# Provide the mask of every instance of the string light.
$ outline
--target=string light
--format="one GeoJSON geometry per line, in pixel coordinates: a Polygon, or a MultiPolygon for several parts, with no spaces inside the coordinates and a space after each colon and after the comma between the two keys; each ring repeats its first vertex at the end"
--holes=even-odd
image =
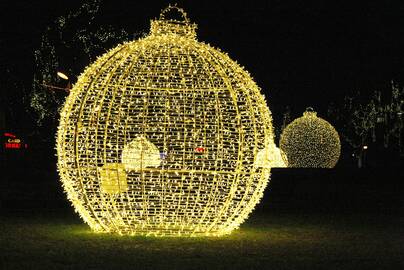
{"type": "Polygon", "coordinates": [[[190,23],[184,11],[176,6],[170,6],[161,12],[160,19],[151,21],[151,33],[142,39],[120,45],[100,57],[84,71],[71,91],[62,110],[57,138],[58,168],[64,188],[75,209],[89,226],[96,231],[135,235],[186,236],[217,236],[229,233],[243,222],[259,201],[269,180],[270,168],[267,161],[257,162],[260,151],[267,157],[270,150],[264,146],[273,144],[272,118],[263,96],[250,75],[224,53],[196,40],[196,25],[190,23]],[[179,11],[184,20],[167,19],[171,11],[179,11]]]}
{"type": "MultiPolygon", "coordinates": [[[[69,83],[60,80],[60,78],[73,82],[76,80],[75,75],[79,73],[87,63],[92,62],[95,57],[99,54],[117,43],[129,40],[130,35],[123,29],[118,29],[101,21],[105,16],[102,9],[101,0],[84,0],[79,7],[58,18],[48,25],[42,35],[40,43],[38,47],[34,52],[35,65],[32,85],[33,87],[30,97],[30,106],[32,110],[34,118],[38,127],[47,127],[40,133],[45,134],[53,135],[55,131],[53,127],[56,126],[59,119],[60,110],[66,97],[63,91],[67,92],[70,90],[69,83]],[[55,72],[61,69],[66,73],[55,72]],[[69,77],[65,76],[67,73],[69,77]]],[[[136,33],[136,37],[143,33],[136,33]]]]}
{"type": "Polygon", "coordinates": [[[262,167],[266,166],[269,168],[284,168],[288,166],[288,163],[286,154],[279,148],[274,144],[276,143],[270,143],[267,147],[259,151],[257,155],[256,161],[253,166],[262,167]]]}
{"type": "Polygon", "coordinates": [[[319,117],[317,117],[317,113],[311,108],[308,108],[302,117],[296,119],[287,126],[281,134],[280,143],[280,147],[286,154],[289,167],[302,167],[325,168],[333,168],[339,159],[341,148],[339,136],[336,130],[330,123],[319,117]]]}

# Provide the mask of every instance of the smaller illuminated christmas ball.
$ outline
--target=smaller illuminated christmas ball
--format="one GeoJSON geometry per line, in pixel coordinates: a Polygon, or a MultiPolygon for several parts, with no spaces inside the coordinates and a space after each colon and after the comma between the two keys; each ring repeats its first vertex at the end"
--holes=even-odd
{"type": "Polygon", "coordinates": [[[280,143],[281,150],[284,151],[287,157],[288,167],[303,168],[333,168],[336,164],[339,158],[341,149],[340,141],[338,133],[332,125],[324,119],[317,117],[317,113],[310,107],[304,112],[302,117],[296,119],[287,126],[281,134],[280,143]]]}

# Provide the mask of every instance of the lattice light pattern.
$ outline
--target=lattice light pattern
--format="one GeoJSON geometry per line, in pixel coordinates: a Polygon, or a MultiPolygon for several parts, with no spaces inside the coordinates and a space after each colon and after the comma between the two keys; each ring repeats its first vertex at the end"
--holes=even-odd
{"type": "Polygon", "coordinates": [[[274,144],[276,143],[270,143],[267,147],[258,152],[257,158],[256,161],[255,166],[261,167],[276,168],[283,168],[288,166],[288,163],[286,154],[279,148],[274,144]]]}
{"type": "Polygon", "coordinates": [[[341,148],[339,136],[334,127],[327,121],[317,116],[317,114],[312,108],[308,108],[302,117],[296,119],[287,126],[281,134],[280,143],[280,147],[286,154],[289,167],[296,167],[329,168],[333,168],[339,159],[341,148]]]}
{"type": "Polygon", "coordinates": [[[271,115],[263,95],[248,73],[224,53],[196,40],[196,25],[190,23],[183,10],[176,7],[169,7],[162,12],[160,19],[151,21],[151,33],[145,38],[120,45],[100,57],[84,71],[73,88],[62,110],[57,139],[58,167],[64,188],[75,209],[94,231],[136,235],[187,236],[217,236],[229,233],[245,220],[260,199],[269,180],[270,170],[266,160],[259,160],[258,153],[273,141],[273,135],[271,115]],[[183,15],[183,20],[166,19],[168,13],[177,10],[183,15]]]}

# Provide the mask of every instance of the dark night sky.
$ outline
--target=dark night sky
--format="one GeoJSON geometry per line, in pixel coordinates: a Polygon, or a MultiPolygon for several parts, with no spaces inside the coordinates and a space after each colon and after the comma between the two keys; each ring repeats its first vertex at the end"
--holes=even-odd
{"type": "MultiPolygon", "coordinates": [[[[404,1],[378,1],[357,2],[353,1],[339,1],[335,3],[328,1],[284,1],[244,1],[240,4],[228,1],[177,1],[187,12],[192,21],[198,24],[198,39],[219,48],[228,53],[251,73],[260,87],[264,89],[275,117],[280,118],[286,105],[291,105],[294,116],[298,116],[308,106],[314,106],[322,115],[330,102],[340,102],[346,94],[353,94],[356,90],[371,91],[385,87],[391,79],[404,83],[404,1]]],[[[39,45],[40,37],[46,27],[58,16],[65,15],[71,10],[80,6],[80,1],[29,1],[25,0],[7,1],[2,0],[0,4],[1,20],[0,59],[2,68],[10,69],[13,77],[18,78],[29,88],[32,79],[33,61],[32,51],[39,45]]],[[[149,31],[149,19],[157,17],[161,9],[167,6],[167,1],[143,1],[116,0],[103,2],[101,14],[105,23],[124,28],[129,32],[149,31]]]]}

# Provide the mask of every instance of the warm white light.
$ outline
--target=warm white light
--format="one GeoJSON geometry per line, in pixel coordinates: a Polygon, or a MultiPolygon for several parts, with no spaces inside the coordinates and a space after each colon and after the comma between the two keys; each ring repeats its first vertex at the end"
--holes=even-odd
{"type": "Polygon", "coordinates": [[[258,152],[256,160],[254,164],[254,166],[258,167],[262,167],[266,166],[268,168],[282,168],[287,167],[288,162],[287,161],[287,157],[285,153],[273,143],[270,143],[268,146],[258,152]]]}
{"type": "Polygon", "coordinates": [[[287,126],[281,134],[280,143],[280,147],[286,154],[289,167],[297,167],[328,168],[333,168],[336,164],[339,158],[341,148],[339,136],[337,132],[333,126],[322,118],[318,117],[316,112],[314,112],[312,108],[308,108],[302,117],[296,119],[287,126]]]}
{"type": "Polygon", "coordinates": [[[59,71],[57,72],[57,76],[65,80],[68,80],[69,79],[67,75],[59,71]]]}
{"type": "Polygon", "coordinates": [[[367,150],[368,148],[367,144],[366,146],[365,144],[363,147],[364,150],[367,150]]]}
{"type": "Polygon", "coordinates": [[[122,157],[121,158],[123,163],[126,170],[138,170],[143,169],[147,167],[158,167],[161,162],[160,157],[160,153],[157,147],[143,136],[140,136],[131,142],[124,146],[122,153],[122,157]]]}
{"type": "Polygon", "coordinates": [[[243,222],[261,198],[270,176],[270,150],[262,150],[273,142],[272,118],[264,97],[250,75],[224,53],[196,40],[196,25],[190,23],[182,9],[170,7],[161,14],[161,19],[152,21],[150,35],[142,39],[120,45],[99,58],[84,71],[71,91],[62,110],[57,140],[58,166],[62,182],[68,197],[81,217],[96,231],[130,234],[175,236],[218,235],[229,233],[243,222]],[[184,15],[184,21],[164,20],[165,13],[175,8],[184,15]]]}

